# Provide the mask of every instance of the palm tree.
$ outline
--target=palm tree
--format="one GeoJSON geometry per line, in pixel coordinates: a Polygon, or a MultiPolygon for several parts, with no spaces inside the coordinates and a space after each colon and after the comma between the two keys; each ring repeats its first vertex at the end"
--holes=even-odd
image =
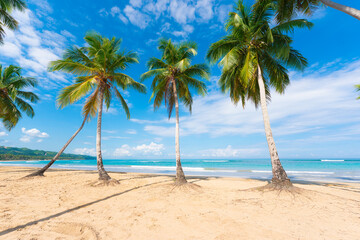
{"type": "Polygon", "coordinates": [[[67,87],[62,90],[57,100],[60,108],[67,106],[74,103],[87,96],[83,109],[84,118],[98,116],[97,123],[96,148],[97,156],[97,167],[99,175],[99,180],[109,181],[111,179],[105,170],[103,165],[101,149],[101,130],[103,103],[105,102],[106,108],[110,107],[112,96],[115,95],[120,102],[129,120],[130,114],[129,109],[125,100],[118,89],[119,88],[124,90],[128,88],[132,88],[140,92],[145,93],[146,89],[144,85],[134,80],[129,76],[121,72],[127,68],[129,64],[138,63],[138,57],[136,53],[131,52],[120,51],[121,39],[114,37],[110,39],[103,37],[97,33],[92,32],[86,34],[85,39],[88,47],[80,47],[74,46],[68,49],[64,54],[63,59],[51,62],[49,66],[49,71],[61,71],[77,75],[75,83],[67,87]]]}
{"type": "Polygon", "coordinates": [[[296,28],[309,28],[313,25],[304,19],[290,20],[274,26],[270,25],[273,14],[273,4],[269,1],[258,2],[250,8],[244,6],[243,1],[240,0],[234,8],[234,12],[230,12],[226,27],[228,35],[210,46],[207,57],[212,64],[220,60],[219,66],[222,66],[222,74],[219,80],[219,84],[223,92],[229,92],[231,100],[236,104],[241,100],[244,108],[246,100],[252,101],[257,108],[260,103],[262,111],[266,136],[270,154],[273,174],[272,183],[277,186],[282,185],[292,185],[286,173],[281,164],[272,134],[267,108],[267,100],[270,100],[270,87],[274,87],[278,93],[284,93],[286,87],[290,82],[287,67],[303,70],[307,63],[306,59],[296,50],[291,47],[292,40],[286,33],[291,32],[296,28]]]}
{"type": "MultiPolygon", "coordinates": [[[[282,21],[282,20],[291,18],[295,14],[298,12],[303,13],[309,15],[313,14],[315,9],[322,5],[330,7],[343,12],[359,20],[360,20],[360,10],[340,4],[330,0],[274,0],[277,5],[277,15],[276,17],[278,21],[282,21]]],[[[263,1],[268,1],[266,0],[260,0],[263,1]]]]}
{"type": "Polygon", "coordinates": [[[9,14],[14,10],[24,11],[27,8],[26,3],[22,0],[0,0],[0,44],[2,44],[5,36],[5,31],[4,27],[14,30],[18,28],[18,22],[9,14]]]}
{"type": "Polygon", "coordinates": [[[45,170],[46,172],[61,155],[72,141],[82,129],[88,119],[88,116],[85,116],[81,125],[79,128],[66,143],[57,154],[53,157],[51,161],[42,168],[26,176],[25,177],[25,178],[30,177],[40,176],[44,176],[45,170]]]}
{"type": "Polygon", "coordinates": [[[191,113],[193,100],[190,90],[192,87],[199,95],[204,95],[207,93],[205,83],[195,78],[198,77],[208,79],[210,70],[206,64],[197,64],[191,65],[191,58],[197,54],[197,47],[196,43],[187,41],[179,44],[173,44],[171,40],[160,39],[158,48],[162,55],[161,59],[152,57],[147,64],[149,71],[143,74],[140,79],[144,80],[153,77],[153,81],[151,86],[152,90],[152,95],[150,99],[154,98],[154,109],[159,108],[164,99],[165,105],[167,107],[169,119],[171,116],[175,105],[176,119],[175,139],[176,161],[176,175],[175,184],[179,185],[187,183],[181,164],[180,155],[179,130],[179,100],[183,102],[186,107],[188,107],[191,113]]]}
{"type": "MultiPolygon", "coordinates": [[[[358,92],[359,91],[360,93],[360,84],[355,86],[358,92]]],[[[360,101],[360,96],[356,99],[359,99],[360,101]]]]}
{"type": "Polygon", "coordinates": [[[24,91],[25,88],[38,86],[36,79],[29,77],[22,77],[22,68],[12,65],[5,68],[0,64],[0,117],[6,129],[10,130],[15,127],[18,122],[22,117],[22,113],[20,112],[25,112],[25,114],[32,118],[34,115],[34,111],[30,103],[36,103],[39,99],[37,95],[29,91],[24,91]]]}

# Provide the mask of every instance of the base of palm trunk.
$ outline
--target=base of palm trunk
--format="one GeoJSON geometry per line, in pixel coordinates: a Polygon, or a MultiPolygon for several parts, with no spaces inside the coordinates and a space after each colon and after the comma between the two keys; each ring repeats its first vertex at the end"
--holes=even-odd
{"type": "Polygon", "coordinates": [[[181,166],[181,164],[178,165],[180,166],[177,166],[176,172],[175,185],[182,185],[187,183],[187,181],[185,177],[185,175],[181,166]]]}
{"type": "Polygon", "coordinates": [[[99,172],[99,176],[98,180],[103,181],[110,181],[111,179],[111,178],[107,173],[106,171],[102,171],[104,172],[99,172]]]}
{"type": "Polygon", "coordinates": [[[187,180],[186,180],[185,176],[179,176],[181,177],[176,177],[175,179],[175,183],[173,184],[178,185],[182,185],[187,184],[187,180]]]}
{"type": "Polygon", "coordinates": [[[175,181],[175,185],[179,185],[177,186],[182,185],[187,184],[187,183],[184,172],[182,170],[176,174],[175,181]]]}
{"type": "Polygon", "coordinates": [[[277,189],[281,190],[282,189],[288,189],[293,187],[293,185],[290,180],[291,179],[285,178],[287,179],[281,179],[273,178],[269,184],[267,186],[270,188],[272,188],[276,190],[277,189]]]}
{"type": "Polygon", "coordinates": [[[44,177],[44,171],[37,171],[35,172],[30,174],[25,176],[25,177],[22,178],[38,177],[36,176],[43,177],[44,177]]]}
{"type": "Polygon", "coordinates": [[[95,187],[112,186],[116,186],[120,184],[120,182],[118,180],[114,179],[110,178],[112,179],[106,180],[100,180],[100,179],[97,181],[93,183],[89,184],[90,186],[95,187]]]}

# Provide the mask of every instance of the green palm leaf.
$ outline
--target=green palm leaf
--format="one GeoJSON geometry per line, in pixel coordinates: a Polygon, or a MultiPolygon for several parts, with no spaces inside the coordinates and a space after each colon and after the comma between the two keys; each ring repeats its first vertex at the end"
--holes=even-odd
{"type": "Polygon", "coordinates": [[[21,72],[21,68],[16,66],[11,65],[5,68],[0,64],[0,119],[3,123],[5,127],[10,131],[18,122],[22,117],[21,112],[25,112],[31,119],[34,115],[34,111],[30,103],[35,103],[40,99],[36,94],[29,91],[23,91],[26,87],[26,89],[37,86],[37,82],[35,78],[23,77],[21,72]]]}

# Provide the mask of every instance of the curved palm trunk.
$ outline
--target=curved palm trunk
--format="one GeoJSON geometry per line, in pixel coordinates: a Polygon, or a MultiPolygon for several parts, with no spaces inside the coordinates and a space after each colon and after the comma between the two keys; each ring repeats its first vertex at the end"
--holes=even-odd
{"type": "Polygon", "coordinates": [[[103,87],[100,87],[99,104],[98,114],[97,125],[96,147],[97,157],[97,167],[99,175],[99,180],[110,180],[111,178],[107,173],[104,168],[102,159],[101,146],[101,127],[102,119],[103,101],[104,91],[103,87]]]}
{"type": "Polygon", "coordinates": [[[360,20],[360,10],[353,8],[340,4],[334,2],[330,0],[318,0],[321,2],[325,5],[331,7],[335,9],[343,12],[359,20],[360,20]]]}
{"type": "Polygon", "coordinates": [[[187,183],[187,181],[184,174],[181,163],[180,154],[179,134],[179,107],[178,98],[175,80],[173,78],[172,81],[173,89],[175,101],[176,119],[175,138],[176,161],[176,176],[175,183],[180,185],[183,184],[187,183]]]}
{"type": "Polygon", "coordinates": [[[52,166],[52,165],[60,156],[72,141],[82,129],[84,126],[86,122],[87,118],[87,116],[86,116],[83,121],[80,127],[72,136],[62,148],[54,157],[50,162],[41,169],[33,173],[26,176],[24,177],[42,176],[44,176],[44,172],[52,166]]]}
{"type": "Polygon", "coordinates": [[[273,177],[272,179],[272,183],[276,184],[280,184],[285,183],[289,184],[290,182],[289,178],[288,178],[286,173],[281,164],[277,151],[273,137],[268,113],[266,99],[265,88],[262,76],[262,72],[260,68],[260,66],[258,66],[258,83],[260,91],[260,98],[261,106],[263,117],[266,136],[270,154],[271,160],[273,177]]]}

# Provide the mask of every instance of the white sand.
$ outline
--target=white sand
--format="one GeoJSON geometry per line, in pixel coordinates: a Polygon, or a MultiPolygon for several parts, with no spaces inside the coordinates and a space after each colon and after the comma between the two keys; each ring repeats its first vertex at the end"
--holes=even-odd
{"type": "Polygon", "coordinates": [[[173,189],[171,177],[154,175],[110,173],[113,178],[120,180],[120,184],[116,186],[91,186],[97,179],[97,172],[59,170],[46,173],[46,177],[40,177],[24,180],[18,180],[29,172],[30,168],[0,167],[0,239],[106,239],[134,239],[139,240],[182,239],[186,240],[213,239],[219,240],[254,239],[360,239],[360,184],[312,185],[295,185],[303,190],[298,193],[268,191],[263,192],[246,189],[266,185],[262,181],[228,178],[193,178],[189,180],[200,187],[173,189]]]}

